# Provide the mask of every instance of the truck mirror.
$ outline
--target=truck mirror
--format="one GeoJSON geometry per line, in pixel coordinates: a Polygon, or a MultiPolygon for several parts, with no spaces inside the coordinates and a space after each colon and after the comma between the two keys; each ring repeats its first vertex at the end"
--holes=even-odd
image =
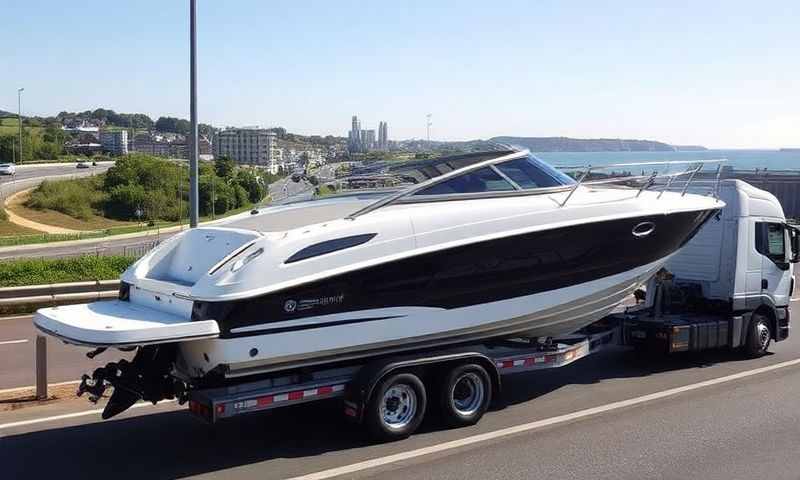
{"type": "Polygon", "coordinates": [[[788,230],[790,235],[790,241],[791,251],[790,260],[792,263],[796,263],[800,262],[800,231],[795,227],[787,225],[788,230]]]}

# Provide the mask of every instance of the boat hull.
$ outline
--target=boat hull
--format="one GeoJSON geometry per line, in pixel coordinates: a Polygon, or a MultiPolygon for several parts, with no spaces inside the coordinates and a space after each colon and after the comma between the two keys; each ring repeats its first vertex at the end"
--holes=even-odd
{"type": "Polygon", "coordinates": [[[665,261],[694,235],[716,210],[701,210],[658,215],[629,217],[528,232],[441,250],[320,280],[309,284],[245,300],[225,302],[195,302],[194,320],[215,319],[220,325],[220,339],[187,343],[181,346],[189,375],[200,376],[219,366],[230,375],[244,375],[294,366],[343,360],[382,352],[473,341],[488,338],[519,335],[542,337],[568,334],[605,316],[628,295],[657,271],[665,261]]]}
{"type": "Polygon", "coordinates": [[[533,337],[549,337],[571,333],[606,316],[637,288],[646,282],[667,261],[666,257],[646,265],[618,274],[577,285],[540,293],[451,309],[411,306],[348,312],[348,318],[362,320],[342,323],[340,314],[311,319],[317,327],[269,334],[246,335],[210,340],[201,340],[183,343],[180,348],[188,373],[200,377],[215,358],[229,360],[225,365],[227,377],[243,376],[294,367],[349,360],[369,356],[414,349],[466,343],[492,338],[533,337]],[[256,351],[257,358],[249,356],[256,351]]]}

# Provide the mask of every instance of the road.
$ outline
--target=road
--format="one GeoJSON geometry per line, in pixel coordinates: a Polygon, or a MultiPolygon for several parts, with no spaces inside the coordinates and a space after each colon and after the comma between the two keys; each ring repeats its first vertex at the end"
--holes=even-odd
{"type": "Polygon", "coordinates": [[[800,387],[800,335],[795,335],[772,347],[772,354],[756,360],[744,360],[730,352],[643,359],[624,349],[610,349],[563,368],[508,377],[503,396],[504,406],[491,410],[477,426],[448,431],[431,418],[416,435],[405,441],[373,445],[344,421],[337,402],[303,405],[270,413],[244,416],[213,426],[203,424],[172,403],[129,410],[113,421],[101,422],[96,413],[60,419],[47,417],[88,410],[88,405],[72,401],[0,413],[3,472],[9,478],[83,478],[97,471],[115,478],[190,478],[261,479],[284,478],[336,469],[312,478],[322,479],[338,473],[348,478],[414,479],[431,478],[477,479],[498,478],[690,478],[797,478],[800,470],[800,411],[796,408],[800,387]],[[770,365],[781,367],[741,378],[727,377],[770,365]],[[667,390],[690,386],[691,390],[671,393],[667,390]],[[636,406],[615,403],[635,399],[636,406]],[[38,423],[8,424],[46,418],[38,423]],[[653,394],[664,398],[641,397],[653,394]]]}
{"type": "MultiPolygon", "coordinates": [[[[146,250],[154,243],[172,236],[176,232],[152,232],[143,236],[134,236],[126,238],[103,238],[82,240],[78,242],[66,242],[30,245],[23,248],[0,248],[0,259],[25,258],[53,258],[101,252],[108,254],[123,254],[138,250],[142,251],[146,250]]],[[[275,182],[269,186],[269,191],[273,198],[284,198],[287,194],[295,200],[306,199],[312,196],[313,190],[307,182],[294,182],[287,178],[275,182]],[[304,196],[299,194],[305,192],[304,196]]],[[[238,226],[235,221],[227,225],[234,227],[238,226]]],[[[53,175],[63,174],[63,170],[57,170],[61,173],[49,173],[53,175]]],[[[74,170],[74,164],[71,168],[74,170]]]]}
{"type": "MultiPolygon", "coordinates": [[[[33,327],[31,315],[11,318],[0,318],[0,356],[3,360],[0,366],[0,390],[17,387],[34,385],[35,381],[35,373],[34,369],[36,329],[33,327]]],[[[90,349],[76,348],[48,338],[47,342],[48,354],[48,379],[50,383],[54,383],[79,379],[82,373],[91,372],[92,369],[111,361],[103,356],[90,361],[84,354],[90,349]]]]}

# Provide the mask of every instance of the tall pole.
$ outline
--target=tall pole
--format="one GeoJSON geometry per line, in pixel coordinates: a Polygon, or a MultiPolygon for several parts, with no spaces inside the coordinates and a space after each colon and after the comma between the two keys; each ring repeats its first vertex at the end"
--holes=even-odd
{"type": "Polygon", "coordinates": [[[22,147],[22,129],[21,106],[21,94],[24,90],[24,88],[18,88],[18,117],[19,139],[19,162],[17,163],[22,163],[23,148],[22,147]]]}
{"type": "Polygon", "coordinates": [[[198,224],[199,210],[198,161],[199,152],[198,147],[197,91],[196,90],[197,77],[196,52],[196,0],[190,0],[190,120],[191,124],[189,157],[190,177],[189,205],[190,217],[190,228],[196,228],[198,224]]]}

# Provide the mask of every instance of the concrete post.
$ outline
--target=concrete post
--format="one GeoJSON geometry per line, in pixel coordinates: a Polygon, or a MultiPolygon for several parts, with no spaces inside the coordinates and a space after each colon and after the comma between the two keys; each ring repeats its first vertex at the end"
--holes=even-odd
{"type": "Polygon", "coordinates": [[[44,400],[48,397],[47,366],[47,348],[46,337],[42,335],[37,335],[36,339],[35,354],[36,396],[37,400],[44,400]]]}

